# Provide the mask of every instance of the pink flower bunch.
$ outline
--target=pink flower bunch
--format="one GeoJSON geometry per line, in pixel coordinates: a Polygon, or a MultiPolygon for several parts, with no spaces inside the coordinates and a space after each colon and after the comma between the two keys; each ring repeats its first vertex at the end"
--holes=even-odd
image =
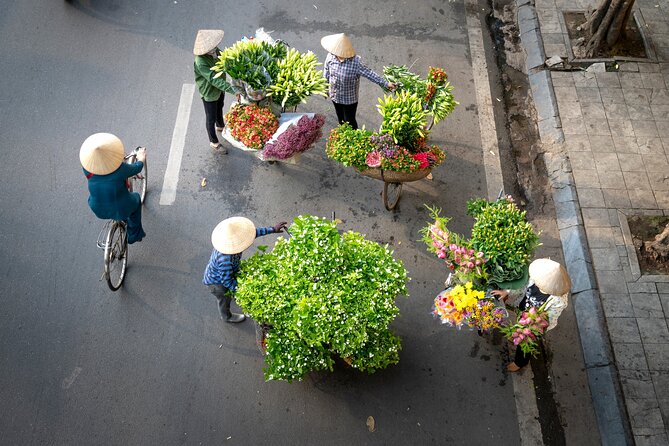
{"type": "Polygon", "coordinates": [[[312,119],[307,116],[300,118],[296,125],[292,125],[287,129],[274,141],[266,144],[263,153],[264,159],[277,159],[284,160],[290,158],[296,154],[306,151],[317,141],[322,137],[322,128],[325,122],[325,117],[321,114],[316,114],[312,119]]]}
{"type": "Polygon", "coordinates": [[[524,353],[535,355],[538,353],[538,340],[545,332],[549,325],[548,315],[543,306],[538,308],[532,307],[528,310],[521,313],[517,323],[504,328],[503,332],[514,345],[520,346],[524,353]]]}
{"type": "Polygon", "coordinates": [[[472,274],[479,277],[484,276],[483,266],[487,260],[484,256],[484,252],[477,252],[473,249],[466,247],[458,236],[448,231],[445,227],[446,222],[437,221],[429,227],[429,231],[432,247],[437,257],[445,261],[448,266],[456,275],[465,276],[472,274]],[[443,230],[440,226],[444,226],[443,230]]]}
{"type": "Polygon", "coordinates": [[[376,151],[371,151],[373,152],[369,152],[366,156],[366,164],[371,168],[377,168],[381,166],[382,156],[380,152],[376,151]]]}

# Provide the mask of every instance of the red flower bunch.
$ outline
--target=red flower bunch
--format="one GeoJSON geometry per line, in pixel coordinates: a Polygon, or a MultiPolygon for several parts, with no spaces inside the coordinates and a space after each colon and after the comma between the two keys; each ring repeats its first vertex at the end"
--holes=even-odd
{"type": "Polygon", "coordinates": [[[444,69],[437,67],[429,67],[428,79],[438,86],[443,85],[447,81],[448,77],[444,69]]]}
{"type": "Polygon", "coordinates": [[[420,152],[413,155],[413,158],[419,162],[420,163],[419,168],[420,169],[425,169],[429,167],[430,166],[430,162],[428,158],[429,154],[428,152],[420,152]]]}
{"type": "Polygon", "coordinates": [[[266,142],[269,140],[279,127],[278,119],[269,108],[252,105],[240,105],[236,105],[226,114],[225,119],[233,137],[238,140],[246,146],[255,149],[262,149],[266,142]]]}

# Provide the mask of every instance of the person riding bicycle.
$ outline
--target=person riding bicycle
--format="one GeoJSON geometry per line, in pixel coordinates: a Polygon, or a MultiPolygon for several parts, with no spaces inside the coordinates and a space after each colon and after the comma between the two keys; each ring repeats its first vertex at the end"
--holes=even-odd
{"type": "Polygon", "coordinates": [[[231,217],[220,222],[213,231],[211,237],[212,244],[214,248],[204,273],[203,283],[209,287],[211,293],[217,298],[221,318],[231,323],[238,323],[245,320],[245,315],[232,313],[230,309],[232,297],[237,288],[236,274],[239,270],[242,252],[253,244],[255,238],[273,233],[280,233],[287,227],[287,222],[281,222],[271,227],[256,228],[252,221],[244,217],[231,217]]]}
{"type": "Polygon", "coordinates": [[[125,221],[127,225],[128,243],[131,244],[142,240],[146,235],[142,227],[141,218],[141,201],[139,193],[128,191],[127,179],[141,172],[146,158],[146,148],[139,148],[136,155],[137,161],[131,164],[124,162],[125,151],[122,141],[116,136],[109,133],[97,133],[88,137],[81,146],[80,153],[80,161],[85,175],[88,180],[88,187],[90,195],[88,199],[89,207],[98,218],[125,221]]]}

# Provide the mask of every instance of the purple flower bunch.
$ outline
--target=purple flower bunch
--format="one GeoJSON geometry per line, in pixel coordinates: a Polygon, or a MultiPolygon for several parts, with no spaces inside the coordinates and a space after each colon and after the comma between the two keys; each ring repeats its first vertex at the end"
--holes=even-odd
{"type": "Polygon", "coordinates": [[[317,141],[322,137],[322,128],[325,122],[325,116],[321,114],[317,114],[312,118],[304,116],[294,125],[289,126],[275,141],[266,144],[262,154],[265,159],[277,159],[284,160],[290,158],[296,154],[306,151],[317,141]]]}
{"type": "Polygon", "coordinates": [[[375,134],[370,137],[370,142],[376,147],[376,151],[380,152],[385,158],[394,158],[400,148],[394,141],[393,137],[389,134],[375,134]]]}

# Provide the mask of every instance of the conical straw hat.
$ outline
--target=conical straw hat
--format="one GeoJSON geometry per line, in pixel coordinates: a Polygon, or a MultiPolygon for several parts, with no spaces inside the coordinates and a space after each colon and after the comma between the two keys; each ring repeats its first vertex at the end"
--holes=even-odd
{"type": "Polygon", "coordinates": [[[199,30],[196,37],[194,45],[193,53],[198,56],[204,55],[218,46],[223,39],[224,35],[224,30],[199,30]]]}
{"type": "Polygon", "coordinates": [[[80,153],[80,161],[83,167],[88,171],[96,175],[106,175],[113,172],[120,167],[123,162],[125,152],[123,144],[119,138],[112,134],[108,133],[97,133],[88,137],[81,146],[80,153]]]}
{"type": "Polygon", "coordinates": [[[214,248],[218,251],[224,254],[235,254],[240,253],[253,244],[253,242],[256,237],[256,229],[254,223],[250,220],[244,217],[231,217],[220,222],[213,231],[211,237],[214,248]]]}
{"type": "Polygon", "coordinates": [[[569,292],[571,288],[571,280],[566,270],[558,263],[552,260],[545,258],[541,258],[533,261],[529,266],[529,273],[530,277],[541,291],[551,295],[560,296],[569,292]]]}
{"type": "Polygon", "coordinates": [[[355,56],[356,53],[351,41],[347,35],[343,33],[325,36],[321,40],[321,44],[328,52],[333,54],[342,58],[349,58],[355,56]]]}

